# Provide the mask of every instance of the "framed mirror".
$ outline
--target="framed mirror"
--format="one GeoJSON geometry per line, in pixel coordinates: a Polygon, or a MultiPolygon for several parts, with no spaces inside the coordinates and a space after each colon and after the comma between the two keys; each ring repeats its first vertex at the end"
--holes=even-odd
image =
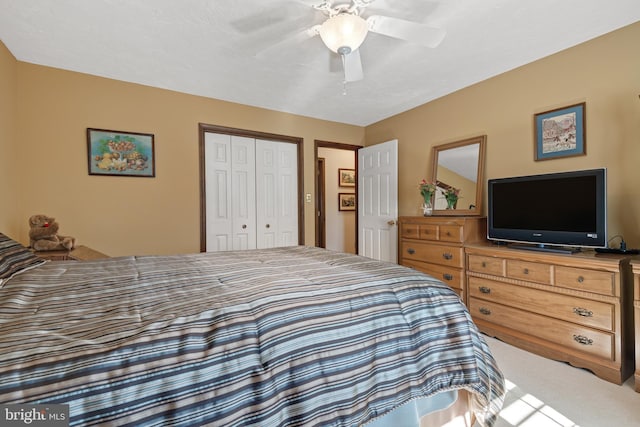
{"type": "Polygon", "coordinates": [[[432,168],[432,182],[436,183],[437,189],[435,195],[433,215],[470,216],[482,214],[483,175],[485,158],[486,135],[484,135],[450,143],[434,146],[432,156],[433,163],[432,168]]]}

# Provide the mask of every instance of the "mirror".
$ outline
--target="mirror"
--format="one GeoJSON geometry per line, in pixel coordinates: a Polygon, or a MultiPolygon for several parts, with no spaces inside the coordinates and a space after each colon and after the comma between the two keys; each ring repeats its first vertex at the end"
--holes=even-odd
{"type": "Polygon", "coordinates": [[[433,153],[432,180],[437,186],[433,211],[433,215],[482,215],[483,174],[486,139],[486,135],[480,136],[433,147],[433,153]]]}

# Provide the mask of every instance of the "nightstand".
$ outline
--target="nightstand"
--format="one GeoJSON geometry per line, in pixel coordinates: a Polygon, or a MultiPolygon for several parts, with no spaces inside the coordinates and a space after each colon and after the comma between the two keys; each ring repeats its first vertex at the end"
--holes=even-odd
{"type": "Polygon", "coordinates": [[[34,254],[42,258],[53,261],[60,261],[69,260],[82,261],[109,258],[109,256],[85,246],[81,245],[69,250],[41,251],[34,251],[34,254]]]}

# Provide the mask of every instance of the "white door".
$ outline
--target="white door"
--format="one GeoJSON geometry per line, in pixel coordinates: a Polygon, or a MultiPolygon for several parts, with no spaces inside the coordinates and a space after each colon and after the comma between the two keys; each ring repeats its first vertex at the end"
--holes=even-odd
{"type": "Polygon", "coordinates": [[[256,233],[255,220],[255,156],[254,139],[223,134],[205,133],[205,152],[206,212],[206,244],[208,252],[255,248],[256,233]]]}
{"type": "Polygon", "coordinates": [[[358,253],[364,256],[385,261],[397,262],[397,180],[397,140],[393,140],[358,150],[358,253]]]}
{"type": "Polygon", "coordinates": [[[262,140],[256,140],[256,210],[257,248],[265,248],[298,245],[298,216],[297,205],[298,201],[297,176],[297,145],[288,143],[262,140]]]}

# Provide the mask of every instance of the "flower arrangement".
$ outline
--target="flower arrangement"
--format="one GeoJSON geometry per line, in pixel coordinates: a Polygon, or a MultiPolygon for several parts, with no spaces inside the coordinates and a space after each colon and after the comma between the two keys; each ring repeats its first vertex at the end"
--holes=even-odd
{"type": "Polygon", "coordinates": [[[459,194],[461,189],[457,189],[453,187],[448,187],[448,188],[442,191],[443,195],[446,200],[447,204],[447,209],[454,209],[457,202],[460,197],[459,194]]]}
{"type": "Polygon", "coordinates": [[[418,186],[421,194],[424,200],[424,204],[427,206],[431,206],[433,196],[436,191],[436,185],[432,182],[428,182],[424,179],[422,179],[418,186]]]}

